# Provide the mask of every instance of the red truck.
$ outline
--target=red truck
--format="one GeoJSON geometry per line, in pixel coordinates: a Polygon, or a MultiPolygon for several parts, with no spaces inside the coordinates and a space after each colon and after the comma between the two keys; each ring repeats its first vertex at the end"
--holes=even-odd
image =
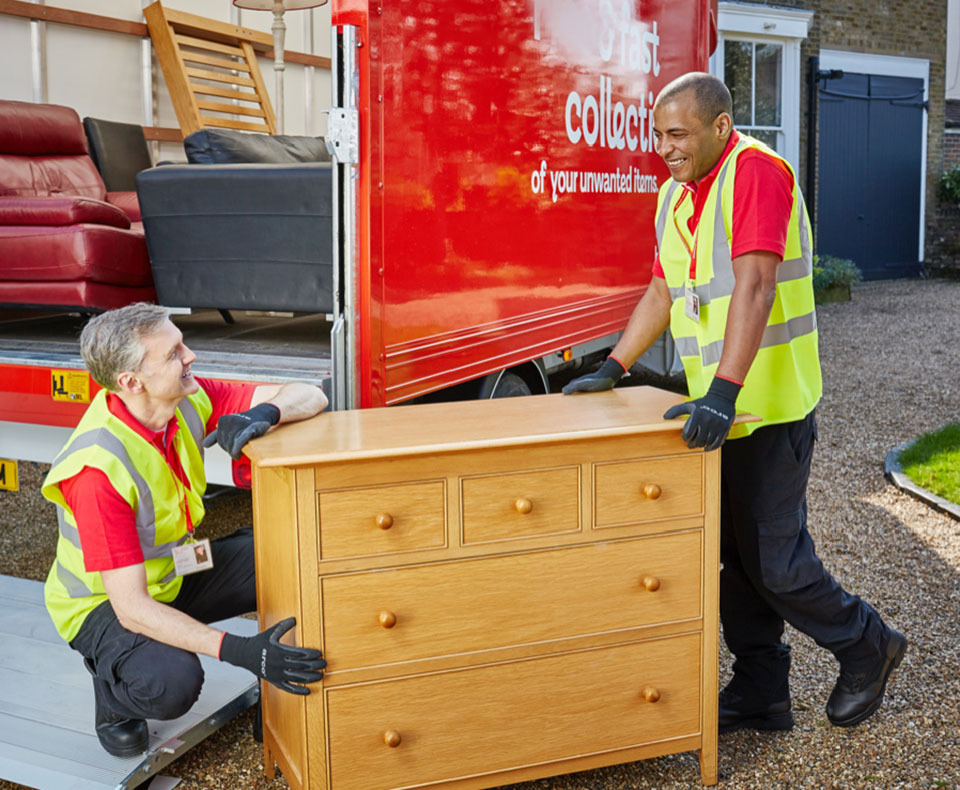
{"type": "MultiPolygon", "coordinates": [[[[310,315],[242,317],[226,325],[214,310],[174,316],[199,358],[194,370],[201,376],[263,382],[329,379],[335,409],[385,406],[455,387],[460,396],[492,397],[548,391],[548,376],[611,348],[650,280],[655,247],[654,217],[658,188],[668,172],[654,150],[650,108],[661,86],[686,71],[705,70],[716,39],[716,0],[510,0],[496,4],[477,0],[332,0],[332,96],[328,140],[334,152],[333,309],[310,315]]],[[[83,315],[5,314],[0,319],[0,458],[51,461],[97,388],[82,369],[76,338],[83,315]]],[[[211,452],[210,480],[234,482],[225,458],[211,452]]],[[[662,371],[673,364],[672,347],[667,340],[646,363],[662,371]]],[[[0,487],[17,469],[9,459],[0,465],[0,487]]]]}

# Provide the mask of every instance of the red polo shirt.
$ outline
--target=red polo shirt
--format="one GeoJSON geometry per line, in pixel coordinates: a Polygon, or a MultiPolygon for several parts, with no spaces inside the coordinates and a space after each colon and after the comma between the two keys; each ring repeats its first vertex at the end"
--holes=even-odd
{"type": "MultiPolygon", "coordinates": [[[[136,529],[135,514],[128,502],[119,494],[102,471],[85,466],[78,474],[60,483],[61,491],[76,520],[86,572],[109,570],[144,562],[136,529]]],[[[172,419],[162,431],[156,432],[143,426],[131,413],[120,398],[111,393],[107,395],[107,407],[112,414],[156,446],[180,481],[190,487],[174,448],[173,439],[179,429],[176,419],[172,419]]],[[[213,431],[220,416],[249,409],[255,385],[240,384],[197,378],[197,382],[210,398],[214,410],[206,424],[206,433],[213,431]]]]}
{"type": "MultiPolygon", "coordinates": [[[[733,259],[750,252],[769,251],[783,258],[793,201],[793,176],[783,161],[755,148],[749,148],[739,155],[735,174],[732,222],[731,255],[733,259]]],[[[724,162],[741,138],[738,132],[734,130],[720,159],[711,171],[697,182],[683,183],[684,193],[679,200],[694,200],[694,212],[688,222],[688,227],[692,235],[696,230],[710,189],[724,162]]],[[[664,274],[658,255],[653,266],[653,274],[664,279],[664,274]]]]}

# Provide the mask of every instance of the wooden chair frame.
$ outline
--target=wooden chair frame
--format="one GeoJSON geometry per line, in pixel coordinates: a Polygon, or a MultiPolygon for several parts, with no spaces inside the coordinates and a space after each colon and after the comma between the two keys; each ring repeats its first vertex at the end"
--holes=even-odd
{"type": "Polygon", "coordinates": [[[265,33],[164,7],[158,0],[143,9],[150,36],[184,137],[205,127],[218,127],[276,134],[276,118],[257,61],[257,52],[273,52],[273,38],[265,33]],[[251,120],[236,120],[225,115],[241,115],[251,120]]]}

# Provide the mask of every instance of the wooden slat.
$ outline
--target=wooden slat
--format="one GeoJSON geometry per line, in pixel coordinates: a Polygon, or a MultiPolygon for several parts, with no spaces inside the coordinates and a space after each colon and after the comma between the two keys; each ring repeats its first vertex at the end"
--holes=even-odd
{"type": "Polygon", "coordinates": [[[232,74],[213,71],[185,66],[186,74],[190,77],[248,87],[255,87],[254,81],[248,78],[236,76],[232,74]]]}
{"type": "Polygon", "coordinates": [[[31,19],[65,24],[73,26],[146,37],[148,28],[145,24],[106,16],[48,6],[17,0],[0,0],[0,13],[31,19]]]}
{"type": "Polygon", "coordinates": [[[181,56],[185,62],[196,63],[212,66],[219,68],[245,72],[249,73],[249,67],[245,60],[233,60],[195,53],[189,51],[181,50],[181,56]]]}
{"type": "Polygon", "coordinates": [[[252,46],[249,42],[243,42],[241,45],[244,51],[246,59],[251,69],[250,74],[256,85],[256,90],[259,96],[263,97],[262,105],[265,113],[265,121],[270,130],[270,134],[277,134],[277,126],[276,119],[266,86],[259,68],[258,62],[252,46]]]}
{"type": "Polygon", "coordinates": [[[145,139],[163,142],[183,142],[183,135],[180,129],[165,127],[151,127],[145,126],[143,129],[145,139]]]}
{"type": "Polygon", "coordinates": [[[200,118],[204,126],[213,126],[217,127],[262,132],[272,134],[270,129],[265,123],[254,123],[210,116],[201,115],[200,118]]]}
{"type": "MultiPolygon", "coordinates": [[[[289,63],[293,63],[327,69],[331,69],[331,58],[299,52],[288,51],[284,50],[284,60],[289,63]]],[[[263,53],[266,58],[273,60],[273,48],[263,53]]]]}
{"type": "Polygon", "coordinates": [[[198,99],[197,104],[200,109],[218,112],[228,113],[265,118],[265,115],[261,106],[249,107],[198,99]]]}
{"type": "MultiPolygon", "coordinates": [[[[211,86],[195,83],[189,83],[190,88],[194,94],[199,94],[216,96],[240,100],[260,104],[260,99],[255,93],[211,86]]],[[[194,100],[199,101],[199,99],[194,100]]]]}
{"type": "Polygon", "coordinates": [[[175,34],[175,40],[182,45],[239,57],[243,57],[243,51],[239,47],[222,44],[194,37],[181,34],[175,34]]]}
{"type": "Polygon", "coordinates": [[[272,48],[273,42],[272,35],[251,29],[192,14],[175,9],[163,7],[166,18],[178,33],[197,36],[228,44],[235,45],[237,41],[248,41],[262,51],[272,48]]]}

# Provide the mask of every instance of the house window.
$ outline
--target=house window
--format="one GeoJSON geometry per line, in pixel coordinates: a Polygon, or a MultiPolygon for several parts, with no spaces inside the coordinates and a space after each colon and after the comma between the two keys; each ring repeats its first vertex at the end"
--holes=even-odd
{"type": "Polygon", "coordinates": [[[734,123],[738,129],[766,143],[797,168],[799,158],[801,68],[800,59],[800,44],[806,37],[814,12],[800,9],[789,9],[756,3],[742,3],[720,0],[718,19],[718,45],[710,61],[710,71],[726,83],[731,92],[734,105],[734,123]]]}
{"type": "Polygon", "coordinates": [[[737,128],[762,141],[783,155],[785,138],[783,127],[782,98],[783,94],[783,44],[725,39],[724,44],[724,78],[733,98],[734,122],[737,128]]]}

